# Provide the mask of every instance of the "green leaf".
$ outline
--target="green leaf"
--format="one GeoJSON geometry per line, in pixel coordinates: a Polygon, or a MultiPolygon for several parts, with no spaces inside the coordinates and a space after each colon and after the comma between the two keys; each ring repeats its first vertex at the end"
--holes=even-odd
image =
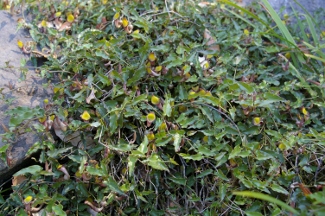
{"type": "Polygon", "coordinates": [[[130,77],[127,81],[127,85],[130,86],[134,85],[137,82],[141,79],[144,78],[147,73],[145,67],[141,67],[135,70],[135,71],[130,77]]]}
{"type": "Polygon", "coordinates": [[[101,168],[96,168],[91,166],[87,166],[87,171],[90,175],[99,176],[106,176],[106,173],[104,172],[103,171],[101,168]]]}
{"type": "Polygon", "coordinates": [[[184,178],[180,177],[170,177],[169,179],[177,184],[185,186],[187,182],[188,181],[184,178]]]}
{"type": "Polygon", "coordinates": [[[137,150],[143,154],[146,154],[148,151],[148,144],[149,142],[147,136],[144,136],[144,140],[143,141],[137,149],[137,150]]]}
{"type": "Polygon", "coordinates": [[[243,82],[238,82],[238,84],[241,90],[242,90],[248,93],[249,94],[253,93],[254,91],[254,87],[253,89],[252,84],[250,84],[243,82]]]}
{"type": "Polygon", "coordinates": [[[235,195],[247,197],[251,197],[252,198],[264,200],[278,205],[282,207],[284,209],[294,214],[299,215],[300,215],[298,211],[280,200],[279,200],[268,195],[256,192],[248,191],[236,191],[232,193],[235,195]]]}
{"type": "Polygon", "coordinates": [[[163,106],[163,115],[166,116],[170,117],[172,112],[172,108],[170,104],[171,101],[167,98],[166,99],[163,106]]]}
{"type": "Polygon", "coordinates": [[[238,145],[236,146],[235,147],[229,155],[229,158],[227,159],[231,159],[234,158],[239,155],[239,154],[242,150],[242,148],[238,145]]]}
{"type": "Polygon", "coordinates": [[[55,215],[63,216],[67,215],[65,211],[63,210],[63,206],[60,204],[56,204],[58,205],[53,205],[52,207],[52,211],[56,214],[55,215]]]}
{"type": "Polygon", "coordinates": [[[147,164],[153,168],[158,170],[169,171],[168,168],[165,163],[159,156],[158,154],[154,153],[152,154],[151,154],[149,158],[146,160],[142,161],[142,162],[147,164]]]}
{"type": "Polygon", "coordinates": [[[105,182],[104,180],[104,184],[105,184],[113,191],[121,195],[126,195],[119,187],[119,186],[115,180],[111,177],[109,177],[105,182]]]}
{"type": "Polygon", "coordinates": [[[277,95],[267,92],[263,95],[264,97],[266,99],[260,102],[257,102],[257,106],[263,107],[267,107],[269,104],[277,102],[285,101],[285,100],[277,95]]]}
{"type": "Polygon", "coordinates": [[[176,133],[173,137],[174,139],[173,146],[174,144],[175,152],[179,152],[180,150],[180,145],[182,138],[180,134],[176,133]]]}
{"type": "Polygon", "coordinates": [[[196,178],[202,178],[213,173],[213,170],[212,169],[208,169],[203,171],[198,175],[197,174],[196,178]]]}
{"type": "Polygon", "coordinates": [[[183,153],[179,153],[180,156],[185,159],[188,159],[196,161],[202,160],[204,157],[203,155],[199,154],[191,155],[183,153]]]}
{"type": "Polygon", "coordinates": [[[40,166],[38,165],[33,165],[22,169],[14,174],[13,176],[16,176],[28,174],[36,175],[41,171],[44,169],[40,166]]]}
{"type": "Polygon", "coordinates": [[[288,195],[289,193],[286,189],[279,185],[275,183],[274,182],[271,186],[271,189],[276,192],[282,193],[283,194],[288,195]]]}
{"type": "Polygon", "coordinates": [[[131,154],[130,156],[129,154],[128,161],[128,169],[129,177],[133,176],[136,163],[138,159],[139,158],[135,156],[131,154]]]}

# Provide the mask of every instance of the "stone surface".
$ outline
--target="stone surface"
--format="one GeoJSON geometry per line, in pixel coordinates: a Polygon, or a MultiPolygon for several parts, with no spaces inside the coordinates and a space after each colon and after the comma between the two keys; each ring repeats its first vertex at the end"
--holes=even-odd
{"type": "MultiPolygon", "coordinates": [[[[25,81],[21,81],[22,75],[20,68],[22,59],[28,61],[30,57],[24,54],[17,45],[17,41],[18,39],[24,42],[31,40],[28,35],[28,31],[23,29],[17,31],[17,19],[20,17],[12,16],[7,11],[0,11],[0,82],[0,93],[2,89],[2,94],[0,94],[0,134],[5,133],[6,128],[8,129],[9,116],[6,113],[7,110],[20,106],[34,107],[43,103],[43,99],[50,97],[50,90],[42,88],[42,84],[46,82],[40,78],[31,65],[31,63],[27,63],[28,70],[25,81]],[[6,99],[12,99],[12,104],[6,104],[6,99]]],[[[17,141],[11,144],[7,151],[7,156],[12,158],[9,165],[9,167],[5,161],[0,161],[0,184],[11,175],[19,169],[25,159],[25,155],[28,149],[39,139],[36,133],[31,132],[17,136],[17,141]]],[[[6,144],[0,135],[0,147],[6,144]]]]}

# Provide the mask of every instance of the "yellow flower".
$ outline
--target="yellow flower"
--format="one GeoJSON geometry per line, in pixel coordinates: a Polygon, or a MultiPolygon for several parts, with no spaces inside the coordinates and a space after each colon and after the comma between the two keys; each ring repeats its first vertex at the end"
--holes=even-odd
{"type": "Polygon", "coordinates": [[[308,112],[304,106],[302,109],[302,113],[306,116],[308,115],[308,112]]]}
{"type": "Polygon", "coordinates": [[[290,52],[286,52],[288,53],[285,53],[285,57],[288,59],[290,59],[291,55],[290,52]]]}
{"type": "Polygon", "coordinates": [[[146,135],[149,141],[151,141],[155,139],[155,137],[154,133],[151,132],[146,135]]]}
{"type": "Polygon", "coordinates": [[[123,17],[122,20],[122,25],[124,28],[128,26],[129,23],[126,17],[123,17]]]}
{"type": "Polygon", "coordinates": [[[167,125],[164,121],[159,127],[159,131],[163,131],[167,130],[167,125]]]}
{"type": "Polygon", "coordinates": [[[152,96],[151,99],[151,103],[155,105],[159,104],[160,100],[159,97],[155,96],[152,96]]]}
{"type": "Polygon", "coordinates": [[[67,17],[67,21],[71,23],[74,21],[74,16],[71,14],[70,13],[67,17]]]}
{"type": "Polygon", "coordinates": [[[151,112],[147,115],[147,121],[153,123],[151,122],[155,121],[156,118],[155,113],[151,112]]]}
{"type": "Polygon", "coordinates": [[[156,57],[154,53],[150,53],[148,57],[149,61],[153,62],[154,61],[156,60],[156,57]]]}
{"type": "Polygon", "coordinates": [[[120,13],[118,12],[116,13],[115,14],[113,18],[115,20],[116,20],[120,17],[120,13]]]}
{"type": "Polygon", "coordinates": [[[17,44],[19,48],[23,48],[24,45],[22,41],[21,40],[17,40],[17,44]]]}
{"type": "Polygon", "coordinates": [[[44,104],[48,104],[49,102],[49,100],[47,99],[45,99],[43,100],[44,104]]]}
{"type": "Polygon", "coordinates": [[[248,29],[244,29],[244,34],[247,36],[249,36],[250,33],[248,29]]]}
{"type": "Polygon", "coordinates": [[[162,66],[157,66],[156,68],[155,66],[155,71],[158,72],[160,72],[162,70],[162,66]]]}
{"type": "Polygon", "coordinates": [[[46,116],[44,116],[38,119],[40,123],[44,123],[46,120],[47,119],[46,116]]]}
{"type": "Polygon", "coordinates": [[[51,115],[50,118],[50,120],[54,121],[52,120],[54,120],[56,116],[55,115],[51,115]]]}
{"type": "Polygon", "coordinates": [[[102,0],[102,4],[107,4],[108,0],[102,0]]]}
{"type": "Polygon", "coordinates": [[[208,136],[204,136],[203,138],[203,142],[207,143],[208,141],[208,136]]]}
{"type": "Polygon", "coordinates": [[[28,204],[29,203],[32,201],[33,197],[32,196],[28,196],[24,199],[24,203],[28,204]]]}
{"type": "Polygon", "coordinates": [[[41,26],[44,27],[48,26],[47,25],[47,22],[44,20],[41,21],[41,26]]]}
{"type": "Polygon", "coordinates": [[[286,146],[282,143],[281,142],[278,146],[279,149],[283,151],[284,150],[286,149],[286,146]]]}
{"type": "Polygon", "coordinates": [[[55,15],[55,17],[60,17],[62,13],[60,12],[56,12],[55,15]]]}
{"type": "Polygon", "coordinates": [[[260,125],[262,121],[260,117],[254,117],[253,122],[254,125],[259,126],[260,125]]]}
{"type": "Polygon", "coordinates": [[[83,120],[88,121],[90,118],[90,114],[86,111],[84,111],[80,116],[83,120]]]}

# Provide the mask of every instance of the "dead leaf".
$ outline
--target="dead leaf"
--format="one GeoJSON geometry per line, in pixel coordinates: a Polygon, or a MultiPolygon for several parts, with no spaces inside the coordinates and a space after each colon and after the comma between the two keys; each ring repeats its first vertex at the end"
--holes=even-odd
{"type": "Polygon", "coordinates": [[[12,180],[12,186],[16,186],[19,185],[27,179],[24,175],[17,175],[19,176],[14,176],[12,180]]]}
{"type": "Polygon", "coordinates": [[[59,27],[58,31],[60,32],[66,30],[70,30],[72,25],[73,24],[69,22],[65,22],[59,27]]]}
{"type": "Polygon", "coordinates": [[[204,39],[208,40],[207,41],[206,45],[208,46],[208,50],[216,51],[220,51],[220,49],[219,45],[216,44],[216,40],[211,36],[211,32],[207,29],[205,29],[204,32],[204,39]]]}
{"type": "Polygon", "coordinates": [[[86,103],[89,104],[90,104],[91,100],[96,98],[95,93],[96,92],[92,87],[92,90],[90,94],[86,99],[86,103]]]}

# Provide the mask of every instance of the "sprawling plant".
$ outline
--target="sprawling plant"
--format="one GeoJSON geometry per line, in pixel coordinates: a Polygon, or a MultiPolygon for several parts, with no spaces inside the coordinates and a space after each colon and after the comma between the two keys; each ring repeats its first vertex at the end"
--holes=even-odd
{"type": "MultiPolygon", "coordinates": [[[[103,1],[31,1],[27,7],[33,16],[32,21],[23,23],[38,46],[20,44],[24,52],[30,53],[32,58],[45,57],[48,61],[40,69],[40,74],[52,80],[53,98],[44,101],[44,107],[33,116],[41,119],[33,127],[47,136],[30,150],[29,154],[40,150],[40,157],[35,159],[44,166],[37,165],[23,169],[14,175],[29,178],[14,187],[9,199],[1,201],[3,211],[22,215],[35,210],[61,215],[70,214],[115,215],[222,215],[272,215],[295,213],[320,212],[324,204],[324,192],[318,192],[314,186],[320,186],[324,180],[323,150],[324,146],[324,52],[324,36],[311,29],[312,37],[308,41],[292,37],[287,28],[268,6],[262,8],[257,5],[247,10],[225,0],[214,4],[191,1],[103,1]],[[53,130],[58,139],[54,140],[48,130],[53,130]]],[[[19,126],[22,121],[12,119],[12,129],[19,126]]],[[[312,22],[308,16],[306,22],[312,22]]]]}

